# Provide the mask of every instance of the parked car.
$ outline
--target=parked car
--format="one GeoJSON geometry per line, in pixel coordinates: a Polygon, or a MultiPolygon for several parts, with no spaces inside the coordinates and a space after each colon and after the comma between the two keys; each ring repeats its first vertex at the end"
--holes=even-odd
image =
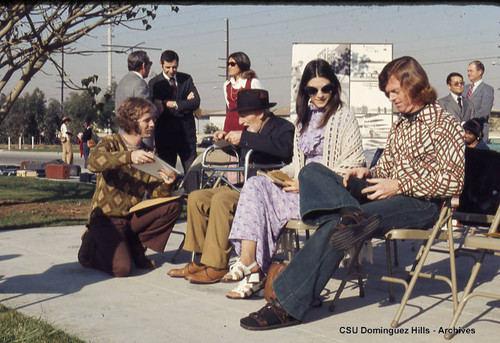
{"type": "Polygon", "coordinates": [[[214,137],[212,136],[205,136],[198,145],[198,147],[205,148],[206,148],[214,144],[214,137]]]}

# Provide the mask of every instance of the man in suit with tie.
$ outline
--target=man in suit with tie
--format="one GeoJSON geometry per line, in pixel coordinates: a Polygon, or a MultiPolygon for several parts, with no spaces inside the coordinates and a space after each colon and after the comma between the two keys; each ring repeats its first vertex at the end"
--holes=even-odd
{"type": "Polygon", "coordinates": [[[471,118],[465,118],[464,106],[464,102],[468,100],[461,95],[464,89],[464,85],[463,76],[457,72],[453,72],[448,75],[446,80],[448,89],[450,90],[450,94],[446,96],[441,98],[437,101],[439,105],[449,113],[454,115],[460,123],[463,123],[471,118]]]}
{"type": "Polygon", "coordinates": [[[472,61],[469,65],[467,70],[469,79],[472,83],[465,86],[462,96],[466,97],[469,100],[465,107],[465,112],[469,119],[478,118],[484,120],[483,135],[484,142],[488,142],[488,135],[489,127],[488,123],[491,110],[493,106],[494,96],[494,89],[489,85],[484,83],[482,79],[485,71],[484,65],[479,61],[472,61]]]}
{"type": "Polygon", "coordinates": [[[177,72],[179,61],[179,57],[175,51],[167,50],[162,53],[160,60],[163,72],[150,80],[149,85],[154,102],[162,107],[159,117],[156,124],[155,137],[156,148],[158,155],[170,165],[175,166],[178,156],[180,157],[185,174],[196,157],[196,130],[193,112],[199,108],[200,104],[200,98],[191,76],[185,73],[177,72]]]}
{"type": "MultiPolygon", "coordinates": [[[[120,80],[117,86],[115,94],[115,114],[117,114],[119,106],[129,97],[137,97],[146,99],[150,101],[152,100],[147,82],[144,79],[148,77],[152,63],[145,51],[137,51],[130,53],[127,59],[128,68],[129,72],[120,80]]],[[[143,139],[143,142],[151,148],[154,148],[154,139],[149,137],[143,139]]],[[[119,133],[123,133],[123,129],[120,129],[119,133]]]]}

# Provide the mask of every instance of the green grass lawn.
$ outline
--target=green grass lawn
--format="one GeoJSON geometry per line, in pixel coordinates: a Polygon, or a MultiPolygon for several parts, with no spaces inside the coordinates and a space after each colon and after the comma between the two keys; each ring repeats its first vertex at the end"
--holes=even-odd
{"type": "Polygon", "coordinates": [[[12,229],[36,227],[72,225],[86,224],[90,202],[96,185],[80,183],[55,181],[46,179],[28,178],[23,178],[11,176],[0,176],[0,218],[0,229],[12,229]]]}
{"type": "Polygon", "coordinates": [[[28,343],[83,343],[83,341],[60,330],[56,329],[49,324],[39,319],[31,318],[0,304],[0,343],[13,343],[17,342],[28,343]]]}
{"type": "Polygon", "coordinates": [[[9,176],[0,176],[0,200],[27,201],[42,203],[43,202],[65,203],[74,202],[86,202],[90,203],[95,187],[94,185],[84,183],[72,182],[55,181],[47,179],[32,178],[28,178],[9,176]]]}
{"type": "MultiPolygon", "coordinates": [[[[35,145],[33,150],[31,144],[27,144],[23,145],[21,150],[18,149],[18,145],[16,144],[12,144],[11,142],[11,150],[9,151],[19,151],[23,152],[25,151],[48,152],[62,152],[62,146],[61,144],[49,145],[39,144],[41,145],[35,145]]],[[[79,153],[79,147],[78,143],[73,143],[72,141],[72,149],[74,153],[79,153]]],[[[5,144],[0,144],[0,150],[7,150],[9,145],[5,144]]]]}

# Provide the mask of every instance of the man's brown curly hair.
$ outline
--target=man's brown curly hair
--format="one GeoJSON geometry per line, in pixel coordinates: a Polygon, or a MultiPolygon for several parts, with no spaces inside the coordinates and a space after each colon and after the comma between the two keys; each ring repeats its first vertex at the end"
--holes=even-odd
{"type": "Polygon", "coordinates": [[[149,113],[153,114],[155,110],[155,106],[149,101],[143,98],[134,97],[130,97],[125,100],[118,108],[118,121],[119,125],[125,132],[129,133],[135,133],[139,132],[138,120],[146,113],[150,112],[149,113]]]}

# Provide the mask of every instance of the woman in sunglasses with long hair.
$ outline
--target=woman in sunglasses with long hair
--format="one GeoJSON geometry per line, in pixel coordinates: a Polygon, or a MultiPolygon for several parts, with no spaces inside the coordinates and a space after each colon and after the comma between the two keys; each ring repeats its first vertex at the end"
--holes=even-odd
{"type": "Polygon", "coordinates": [[[263,88],[254,70],[250,69],[251,63],[249,58],[244,52],[235,52],[228,56],[228,66],[227,64],[229,79],[224,84],[224,94],[227,107],[227,111],[223,131],[226,133],[233,131],[243,130],[244,126],[239,124],[238,111],[230,111],[235,108],[236,108],[238,91],[242,89],[261,89],[263,88]]]}
{"type": "Polygon", "coordinates": [[[321,163],[336,172],[343,175],[351,168],[359,167],[365,164],[359,127],[354,115],[344,108],[340,99],[341,86],[332,68],[327,61],[318,59],[309,62],[304,69],[299,87],[296,103],[297,118],[295,136],[293,162],[282,170],[292,178],[285,187],[280,187],[263,176],[256,176],[247,180],[242,190],[229,237],[233,244],[236,252],[240,257],[221,281],[226,282],[240,281],[238,286],[226,295],[230,298],[237,299],[247,298],[264,288],[265,276],[270,266],[272,256],[276,252],[278,235],[288,220],[300,218],[298,173],[302,167],[311,162],[321,163]]]}

